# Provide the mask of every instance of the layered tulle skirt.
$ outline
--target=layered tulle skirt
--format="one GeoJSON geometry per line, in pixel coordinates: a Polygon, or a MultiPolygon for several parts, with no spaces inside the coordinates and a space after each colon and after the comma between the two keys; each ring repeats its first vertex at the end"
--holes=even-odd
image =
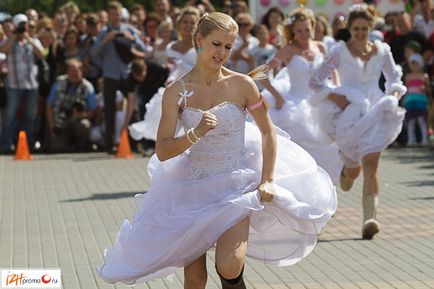
{"type": "Polygon", "coordinates": [[[304,150],[293,142],[283,133],[277,137],[277,156],[274,179],[276,195],[271,203],[261,203],[257,187],[260,183],[262,162],[261,134],[255,125],[246,122],[245,145],[235,165],[225,166],[225,152],[216,152],[211,155],[209,161],[198,167],[194,157],[187,152],[161,163],[155,155],[149,160],[148,171],[151,178],[151,183],[147,192],[136,196],[137,209],[131,221],[125,220],[113,246],[105,252],[105,263],[97,269],[98,274],[107,282],[120,282],[132,284],[166,276],[177,268],[186,266],[214,246],[219,237],[227,230],[247,217],[250,217],[250,226],[247,256],[266,263],[281,266],[287,266],[298,262],[312,251],[317,241],[318,234],[336,210],[337,202],[335,189],[327,173],[317,165],[313,158],[304,150]]]}
{"type": "Polygon", "coordinates": [[[398,100],[396,97],[389,95],[372,98],[376,101],[371,102],[363,95],[359,91],[349,87],[339,87],[334,89],[335,93],[346,96],[350,103],[343,111],[336,106],[333,102],[327,99],[323,100],[319,105],[321,127],[331,138],[335,140],[339,148],[341,157],[347,167],[354,167],[359,166],[363,157],[368,154],[382,151],[396,139],[401,130],[405,114],[405,110],[398,106],[398,100]]]}

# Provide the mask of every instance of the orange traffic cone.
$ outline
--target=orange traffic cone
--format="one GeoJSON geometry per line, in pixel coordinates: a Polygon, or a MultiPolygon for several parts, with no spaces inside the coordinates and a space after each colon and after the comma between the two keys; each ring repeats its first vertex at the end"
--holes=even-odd
{"type": "Polygon", "coordinates": [[[32,158],[30,154],[28,145],[27,141],[26,132],[24,131],[20,131],[19,134],[18,142],[16,152],[16,154],[14,158],[16,160],[31,160],[32,158]]]}
{"type": "Polygon", "coordinates": [[[115,156],[116,158],[120,158],[133,159],[134,157],[131,151],[129,142],[128,137],[127,131],[124,128],[121,133],[121,140],[117,150],[117,152],[115,156]]]}

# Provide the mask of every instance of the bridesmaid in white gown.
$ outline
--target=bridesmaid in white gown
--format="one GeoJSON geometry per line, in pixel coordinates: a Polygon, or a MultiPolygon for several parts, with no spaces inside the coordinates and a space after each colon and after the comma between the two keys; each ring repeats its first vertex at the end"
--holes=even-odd
{"type": "Polygon", "coordinates": [[[276,135],[272,123],[254,82],[250,77],[227,69],[223,65],[227,60],[238,31],[237,23],[227,14],[215,12],[201,18],[194,36],[195,45],[198,55],[197,65],[186,76],[168,86],[163,96],[163,111],[158,132],[156,153],[149,161],[148,167],[151,183],[146,194],[136,196],[138,208],[131,222],[124,220],[114,246],[106,251],[104,265],[97,269],[98,274],[107,282],[137,283],[165,276],[179,267],[184,267],[184,288],[204,289],[207,281],[206,252],[215,246],[216,267],[223,289],[246,289],[243,274],[245,256],[278,266],[289,266],[307,256],[314,248],[320,231],[334,213],[337,204],[335,189],[327,173],[318,167],[310,155],[286,136],[276,135]],[[187,132],[176,138],[175,131],[178,120],[187,132]],[[257,125],[245,122],[248,110],[257,125]]]}
{"type": "Polygon", "coordinates": [[[305,149],[312,155],[319,165],[327,171],[335,183],[339,182],[339,177],[343,164],[339,158],[337,145],[322,132],[319,126],[317,112],[308,102],[309,97],[314,93],[309,86],[309,80],[313,73],[321,64],[326,51],[322,42],[313,40],[314,33],[315,19],[312,11],[305,8],[300,8],[291,13],[286,22],[286,32],[287,44],[278,51],[275,58],[270,64],[273,68],[279,62],[287,62],[286,69],[289,79],[289,83],[287,78],[276,78],[271,81],[266,80],[261,82],[266,89],[261,93],[272,106],[269,111],[273,123],[288,133],[293,141],[305,149]]]}
{"type": "Polygon", "coordinates": [[[348,22],[348,27],[352,36],[347,43],[341,42],[334,47],[321,66],[315,73],[310,82],[311,87],[317,92],[311,100],[312,104],[319,106],[321,119],[320,124],[330,137],[336,140],[340,150],[340,155],[345,165],[341,178],[341,188],[345,191],[349,191],[362,168],[364,177],[363,188],[363,215],[362,238],[371,239],[380,231],[380,225],[376,218],[377,212],[379,188],[378,169],[380,154],[387,146],[395,140],[401,129],[405,111],[398,107],[398,99],[407,91],[401,81],[401,69],[395,63],[388,45],[379,41],[371,42],[367,40],[373,25],[373,17],[367,9],[366,4],[358,4],[351,7],[348,22]],[[327,78],[336,69],[342,84],[338,87],[333,87],[327,83],[327,78]],[[386,93],[381,92],[378,83],[382,72],[386,79],[386,93]]]}
{"type": "MultiPolygon", "coordinates": [[[[169,62],[171,66],[171,71],[167,81],[169,83],[180,78],[186,74],[192,69],[196,62],[196,53],[193,45],[192,34],[200,15],[200,11],[193,7],[187,7],[183,9],[178,17],[176,24],[176,28],[179,36],[179,40],[173,42],[168,45],[167,52],[169,58],[169,62]]],[[[161,117],[161,109],[162,97],[166,87],[161,87],[151,100],[146,105],[146,113],[143,121],[132,124],[129,128],[130,135],[137,140],[144,138],[156,141],[157,132],[159,121],[161,117]]]]}

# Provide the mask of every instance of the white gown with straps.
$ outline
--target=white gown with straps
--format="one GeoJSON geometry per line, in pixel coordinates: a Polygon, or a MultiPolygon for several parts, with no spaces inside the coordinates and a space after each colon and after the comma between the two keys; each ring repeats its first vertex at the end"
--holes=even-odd
{"type": "Polygon", "coordinates": [[[323,58],[322,53],[316,53],[311,62],[300,55],[294,55],[286,67],[286,73],[280,73],[277,78],[272,81],[272,84],[285,100],[284,106],[280,109],[275,109],[275,98],[266,90],[262,91],[261,93],[271,105],[269,112],[271,118],[274,124],[288,133],[293,141],[309,152],[314,158],[318,164],[328,172],[335,184],[338,182],[343,165],[339,157],[337,145],[321,130],[319,123],[318,111],[309,104],[308,100],[314,92],[309,88],[309,81],[315,70],[321,65],[323,58]]]}
{"type": "Polygon", "coordinates": [[[348,49],[346,43],[342,42],[334,46],[322,65],[314,74],[309,84],[317,93],[312,95],[310,102],[318,108],[319,112],[321,128],[336,142],[339,148],[341,157],[347,167],[356,167],[360,165],[362,157],[370,153],[382,151],[395,140],[401,130],[404,117],[406,111],[398,106],[398,99],[391,95],[395,90],[401,95],[405,94],[406,89],[401,80],[402,73],[400,67],[395,64],[389,45],[380,41],[374,41],[377,53],[365,62],[358,58],[354,57],[348,49]],[[350,103],[342,112],[328,97],[332,92],[345,96],[350,103]],[[327,79],[334,69],[337,69],[342,86],[334,87],[328,84],[327,79]],[[378,84],[382,72],[386,79],[386,91],[382,92],[378,84]]]}
{"type": "MultiPolygon", "coordinates": [[[[285,133],[277,136],[277,155],[274,178],[276,193],[272,203],[261,203],[257,188],[261,181],[262,159],[261,132],[254,124],[246,121],[246,110],[237,103],[226,101],[209,109],[219,120],[218,126],[180,155],[163,162],[154,155],[147,164],[151,182],[146,193],[135,196],[137,209],[131,221],[123,221],[117,238],[112,247],[105,251],[104,264],[97,268],[97,273],[107,282],[137,283],[163,277],[179,268],[187,265],[213,247],[220,236],[227,230],[245,218],[250,216],[250,224],[247,256],[266,263],[281,266],[292,265],[308,255],[314,249],[319,233],[336,210],[337,202],[335,189],[328,175],[305,150],[291,141],[285,133]]],[[[205,111],[187,106],[188,91],[183,92],[184,105],[179,115],[179,120],[185,131],[199,123],[205,111]]]]}

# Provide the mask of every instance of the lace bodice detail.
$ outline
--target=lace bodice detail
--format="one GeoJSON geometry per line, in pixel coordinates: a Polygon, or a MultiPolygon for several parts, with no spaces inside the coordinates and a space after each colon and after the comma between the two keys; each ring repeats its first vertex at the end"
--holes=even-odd
{"type": "Polygon", "coordinates": [[[309,80],[313,74],[316,69],[320,66],[323,60],[322,54],[316,53],[312,61],[308,61],[307,59],[302,56],[298,55],[294,55],[291,60],[286,66],[291,84],[290,89],[290,94],[291,100],[301,100],[308,97],[307,92],[311,90],[309,86],[309,80]]]}
{"type": "MultiPolygon", "coordinates": [[[[226,101],[208,110],[210,112],[216,115],[218,123],[216,128],[208,132],[208,134],[200,139],[196,144],[192,145],[187,153],[192,162],[189,171],[190,178],[199,178],[208,177],[220,173],[233,171],[240,167],[240,161],[244,147],[244,137],[246,113],[243,107],[235,103],[226,101]]],[[[183,108],[179,118],[185,132],[192,127],[196,127],[199,123],[202,117],[204,111],[187,106],[183,108]]]]}

